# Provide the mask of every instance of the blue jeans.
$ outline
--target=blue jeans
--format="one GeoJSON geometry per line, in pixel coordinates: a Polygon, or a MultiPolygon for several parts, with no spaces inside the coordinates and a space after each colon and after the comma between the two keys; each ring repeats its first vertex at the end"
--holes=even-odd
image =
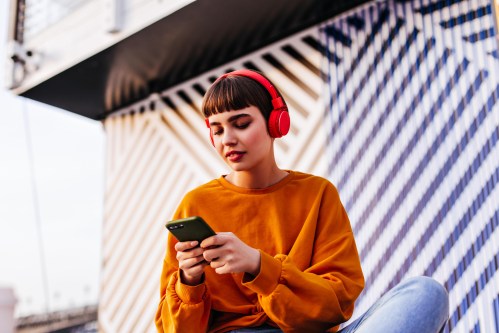
{"type": "MultiPolygon", "coordinates": [[[[448,295],[446,290],[438,283],[434,280],[428,277],[415,277],[404,281],[389,291],[376,302],[362,315],[347,326],[341,329],[338,333],[435,333],[442,332],[448,318],[449,312],[448,295]]],[[[269,326],[263,327],[238,329],[233,331],[230,331],[234,333],[278,333],[283,331],[269,326]]]]}

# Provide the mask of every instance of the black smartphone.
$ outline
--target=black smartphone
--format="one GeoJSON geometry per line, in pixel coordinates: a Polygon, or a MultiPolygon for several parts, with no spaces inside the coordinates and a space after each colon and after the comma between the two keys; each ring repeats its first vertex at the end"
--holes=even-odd
{"type": "Polygon", "coordinates": [[[212,229],[200,216],[194,216],[181,219],[169,221],[165,226],[180,242],[191,241],[198,241],[200,244],[204,239],[217,234],[212,229]]]}

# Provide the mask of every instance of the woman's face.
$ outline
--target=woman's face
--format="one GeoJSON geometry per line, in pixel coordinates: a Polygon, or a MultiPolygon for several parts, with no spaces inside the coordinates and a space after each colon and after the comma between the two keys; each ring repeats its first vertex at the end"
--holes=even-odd
{"type": "Polygon", "coordinates": [[[273,140],[268,133],[266,121],[259,109],[255,106],[251,106],[240,110],[234,110],[212,115],[208,118],[213,137],[214,145],[218,153],[225,162],[235,171],[250,171],[265,163],[274,162],[273,147],[273,140]]]}

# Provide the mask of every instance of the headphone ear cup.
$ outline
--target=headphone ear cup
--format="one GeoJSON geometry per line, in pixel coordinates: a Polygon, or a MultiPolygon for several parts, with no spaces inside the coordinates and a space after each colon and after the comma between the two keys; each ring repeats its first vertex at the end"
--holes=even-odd
{"type": "Polygon", "coordinates": [[[270,136],[274,138],[279,138],[287,134],[290,128],[290,119],[288,111],[281,109],[277,110],[273,109],[269,117],[268,127],[270,136]]]}

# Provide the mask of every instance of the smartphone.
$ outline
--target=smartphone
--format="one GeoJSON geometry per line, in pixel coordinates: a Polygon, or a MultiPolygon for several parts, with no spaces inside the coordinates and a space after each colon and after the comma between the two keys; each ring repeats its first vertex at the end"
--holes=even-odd
{"type": "Polygon", "coordinates": [[[211,228],[200,216],[194,216],[181,219],[169,221],[165,226],[180,242],[191,241],[197,241],[200,243],[206,238],[210,237],[216,234],[211,228]]]}

